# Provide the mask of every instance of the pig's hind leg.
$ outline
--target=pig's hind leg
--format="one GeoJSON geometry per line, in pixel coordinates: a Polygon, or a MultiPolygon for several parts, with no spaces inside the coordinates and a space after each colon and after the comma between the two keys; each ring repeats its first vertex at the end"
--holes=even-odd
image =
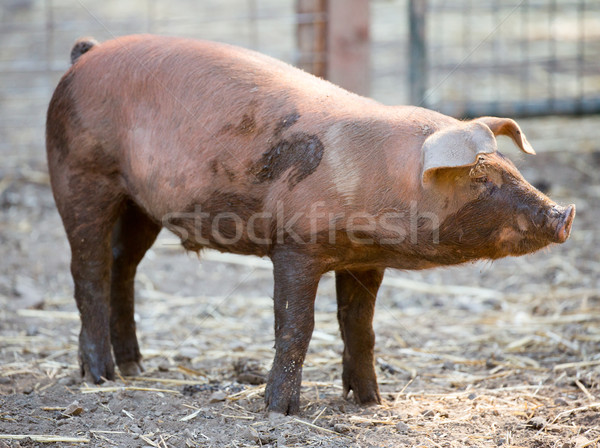
{"type": "Polygon", "coordinates": [[[336,271],[336,288],[338,307],[338,319],[341,333],[344,343],[342,378],[345,398],[351,389],[358,404],[382,403],[381,402],[374,365],[374,349],[375,337],[372,325],[376,296],[383,277],[383,270],[352,271],[348,270],[336,271]]]}
{"type": "Polygon", "coordinates": [[[153,244],[160,230],[161,226],[150,218],[132,202],[127,203],[115,225],[112,234],[112,265],[110,307],[110,334],[114,355],[121,374],[125,376],[136,376],[142,372],[141,356],[136,335],[136,328],[134,318],[134,280],[137,267],[146,252],[153,244]]]}
{"type": "Polygon", "coordinates": [[[112,355],[109,331],[111,259],[111,235],[114,224],[121,210],[123,197],[116,184],[112,179],[100,173],[67,164],[59,166],[50,158],[50,168],[52,185],[58,209],[62,219],[71,249],[71,271],[74,283],[74,293],[81,320],[81,327],[79,339],[79,353],[81,372],[88,382],[100,383],[105,379],[114,379],[114,364],[112,355]]]}

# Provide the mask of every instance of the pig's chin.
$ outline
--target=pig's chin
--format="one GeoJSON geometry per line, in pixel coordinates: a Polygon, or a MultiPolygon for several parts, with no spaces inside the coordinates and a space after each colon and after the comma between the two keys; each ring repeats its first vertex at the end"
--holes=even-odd
{"type": "Polygon", "coordinates": [[[518,229],[510,227],[505,227],[500,232],[496,247],[497,247],[497,252],[493,258],[499,258],[509,256],[520,256],[535,252],[554,242],[548,238],[544,238],[525,232],[523,232],[518,229]]]}

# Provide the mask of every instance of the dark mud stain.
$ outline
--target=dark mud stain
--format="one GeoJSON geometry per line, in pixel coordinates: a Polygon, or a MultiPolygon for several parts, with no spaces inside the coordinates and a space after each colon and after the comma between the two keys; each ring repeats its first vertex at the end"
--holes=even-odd
{"type": "Polygon", "coordinates": [[[230,123],[223,126],[219,132],[219,135],[226,134],[231,134],[239,136],[247,136],[253,134],[257,132],[257,127],[256,122],[253,115],[248,114],[244,114],[241,121],[236,124],[230,123]]]}
{"type": "Polygon", "coordinates": [[[294,111],[283,118],[277,122],[273,133],[273,137],[279,138],[283,132],[297,122],[300,117],[300,114],[294,111]]]}
{"type": "Polygon", "coordinates": [[[244,135],[252,133],[256,130],[256,125],[255,121],[253,117],[248,115],[244,115],[237,129],[238,134],[243,135],[244,135]]]}
{"type": "Polygon", "coordinates": [[[299,132],[291,135],[289,138],[281,140],[271,147],[267,152],[263,153],[262,157],[249,168],[249,174],[254,177],[253,182],[258,183],[271,182],[276,180],[282,176],[286,171],[291,170],[288,181],[289,188],[291,189],[314,172],[320,164],[323,155],[324,147],[319,138],[315,135],[308,134],[303,132],[299,132]]]}
{"type": "Polygon", "coordinates": [[[218,176],[222,172],[227,178],[232,183],[235,179],[235,172],[232,170],[224,163],[219,161],[216,158],[211,160],[209,164],[209,169],[213,176],[218,176]]]}
{"type": "Polygon", "coordinates": [[[213,175],[217,175],[219,170],[219,164],[217,159],[212,159],[209,165],[210,170],[213,175]]]}
{"type": "Polygon", "coordinates": [[[225,165],[223,163],[222,166],[224,172],[228,178],[229,181],[232,182],[235,180],[235,173],[225,165]]]}

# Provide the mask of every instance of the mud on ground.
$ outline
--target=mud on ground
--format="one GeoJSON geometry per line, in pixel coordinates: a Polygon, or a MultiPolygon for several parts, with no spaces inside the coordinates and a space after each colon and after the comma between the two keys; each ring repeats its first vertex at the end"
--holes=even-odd
{"type": "Polygon", "coordinates": [[[301,414],[293,417],[269,416],[263,406],[264,380],[273,357],[272,278],[268,261],[207,253],[199,258],[185,253],[170,235],[164,232],[141,265],[136,285],[138,332],[146,368],[144,378],[122,379],[98,387],[81,383],[77,361],[78,316],[72,296],[68,245],[50,193],[43,157],[13,159],[0,173],[0,447],[46,446],[35,435],[56,436],[55,446],[140,447],[289,447],[312,446],[335,447],[425,447],[504,446],[583,448],[597,446],[600,439],[600,333],[599,234],[600,208],[600,149],[597,138],[598,117],[577,120],[561,118],[519,121],[540,154],[535,157],[516,157],[524,175],[562,203],[576,202],[578,211],[570,241],[530,256],[422,272],[388,272],[378,299],[375,324],[377,367],[384,405],[362,408],[341,397],[341,343],[336,326],[334,278],[324,277],[317,298],[316,327],[304,369],[301,414]],[[5,439],[7,434],[31,437],[5,439]]]}

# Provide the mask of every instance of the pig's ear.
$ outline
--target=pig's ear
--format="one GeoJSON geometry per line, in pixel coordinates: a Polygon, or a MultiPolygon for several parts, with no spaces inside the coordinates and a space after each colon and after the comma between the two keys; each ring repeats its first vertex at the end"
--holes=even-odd
{"type": "Polygon", "coordinates": [[[422,148],[423,165],[422,170],[422,181],[424,185],[430,181],[433,175],[437,171],[449,168],[465,167],[475,165],[479,154],[493,153],[498,149],[494,136],[488,127],[480,123],[472,122],[442,129],[431,134],[425,141],[422,148]]]}
{"type": "Polygon", "coordinates": [[[524,152],[530,154],[536,154],[529,142],[517,123],[511,119],[486,116],[474,120],[485,124],[488,126],[495,136],[502,135],[510,137],[519,148],[524,152]]]}

